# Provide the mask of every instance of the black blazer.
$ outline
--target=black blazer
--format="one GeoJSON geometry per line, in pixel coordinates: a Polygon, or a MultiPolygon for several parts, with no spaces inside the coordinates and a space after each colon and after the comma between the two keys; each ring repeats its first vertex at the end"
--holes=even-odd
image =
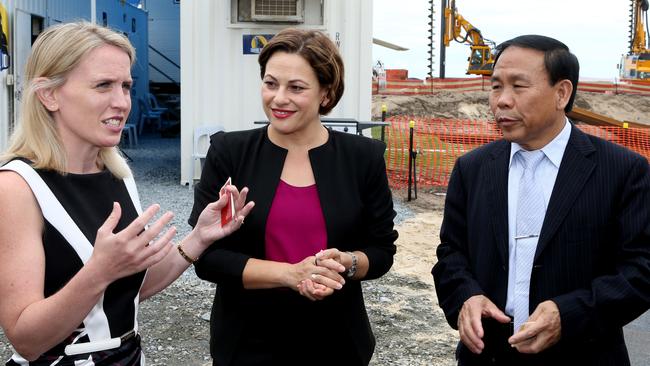
{"type": "MultiPolygon", "coordinates": [[[[549,299],[555,302],[560,310],[562,335],[559,343],[537,357],[543,364],[630,365],[621,327],[643,313],[650,304],[650,177],[647,159],[617,145],[584,133],[572,126],[571,135],[562,160],[545,217],[536,252],[530,282],[530,313],[541,303],[549,299]]],[[[440,304],[450,325],[456,329],[459,312],[464,302],[473,295],[483,294],[493,301],[501,310],[505,310],[508,275],[508,218],[507,195],[510,143],[500,139],[458,158],[450,179],[440,237],[441,243],[437,250],[438,261],[432,271],[440,304]]],[[[460,360],[471,360],[476,357],[461,343],[457,354],[460,360]]]]}
{"type": "MultiPolygon", "coordinates": [[[[277,338],[278,328],[283,330],[279,346],[287,349],[275,351],[291,354],[296,348],[286,345],[296,345],[306,339],[316,340],[321,332],[314,326],[318,318],[337,329],[333,339],[325,339],[328,345],[320,344],[336,353],[337,347],[345,346],[354,351],[365,364],[369,362],[375,343],[365,309],[360,282],[348,280],[343,289],[322,301],[312,302],[290,289],[246,290],[242,284],[242,272],[249,258],[264,259],[266,220],[279,182],[287,151],[273,144],[267,137],[267,127],[257,129],[213,135],[200,180],[195,189],[195,202],[189,222],[193,227],[203,207],[217,198],[219,189],[229,176],[238,188],[249,187],[249,199],[255,201],[256,205],[240,230],[216,243],[203,254],[195,266],[197,276],[218,284],[211,319],[211,354],[217,364],[228,365],[234,349],[240,346],[241,337],[247,337],[252,334],[271,341],[277,338]]],[[[308,151],[324,216],[329,247],[345,251],[362,250],[369,258],[369,269],[366,279],[379,278],[392,267],[397,232],[393,228],[394,212],[383,157],[386,145],[380,141],[329,130],[329,139],[326,144],[308,151]]]]}

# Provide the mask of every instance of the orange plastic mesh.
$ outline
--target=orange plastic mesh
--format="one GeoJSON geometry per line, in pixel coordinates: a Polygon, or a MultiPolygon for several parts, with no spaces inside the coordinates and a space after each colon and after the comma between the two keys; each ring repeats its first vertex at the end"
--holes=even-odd
{"type": "MultiPolygon", "coordinates": [[[[454,164],[458,157],[477,147],[503,137],[494,122],[483,120],[461,120],[420,117],[394,116],[386,120],[391,124],[385,131],[387,149],[385,157],[389,181],[392,188],[402,188],[407,186],[408,178],[409,136],[409,120],[415,120],[413,148],[417,152],[416,165],[416,177],[418,186],[423,188],[432,187],[446,187],[454,164]]],[[[577,126],[583,131],[626,147],[650,159],[650,129],[610,127],[601,127],[585,125],[577,126]]]]}

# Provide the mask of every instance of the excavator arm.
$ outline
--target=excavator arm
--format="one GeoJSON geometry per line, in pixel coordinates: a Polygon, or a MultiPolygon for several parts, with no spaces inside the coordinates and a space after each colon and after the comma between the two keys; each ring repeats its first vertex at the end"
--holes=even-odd
{"type": "Polygon", "coordinates": [[[444,25],[443,42],[445,47],[449,46],[452,40],[459,43],[470,45],[471,53],[468,59],[469,63],[466,74],[491,75],[494,64],[494,57],[492,49],[494,48],[494,42],[484,38],[479,29],[475,27],[461,15],[457,11],[455,4],[455,0],[451,0],[451,3],[446,6],[444,12],[444,25]]]}

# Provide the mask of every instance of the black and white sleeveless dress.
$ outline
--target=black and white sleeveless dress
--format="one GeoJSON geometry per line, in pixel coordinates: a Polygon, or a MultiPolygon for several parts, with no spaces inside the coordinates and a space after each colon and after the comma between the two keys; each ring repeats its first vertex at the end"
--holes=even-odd
{"type": "MultiPolygon", "coordinates": [[[[45,262],[44,297],[51,296],[64,286],[82,267],[91,255],[97,231],[112,211],[113,202],[120,202],[122,214],[115,232],[122,230],[138,216],[141,210],[136,188],[132,178],[118,179],[107,170],[99,173],[82,175],[74,174],[62,175],[52,171],[34,170],[22,160],[13,160],[0,169],[16,171],[29,183],[43,213],[45,226],[43,236],[45,262]]],[[[97,365],[140,366],[145,365],[137,329],[137,318],[140,289],[145,277],[145,271],[114,281],[108,286],[100,300],[74,332],[62,342],[31,362],[15,353],[5,365],[70,366],[88,366],[97,365]]]]}

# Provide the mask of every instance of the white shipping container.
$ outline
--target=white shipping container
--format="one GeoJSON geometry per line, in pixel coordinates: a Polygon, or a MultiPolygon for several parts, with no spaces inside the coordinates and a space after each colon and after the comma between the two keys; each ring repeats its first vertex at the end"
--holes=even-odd
{"type": "Polygon", "coordinates": [[[275,34],[285,27],[292,26],[321,30],[327,33],[339,47],[345,64],[345,94],[337,106],[328,117],[351,118],[359,121],[370,120],[371,110],[372,22],[372,0],[298,0],[299,8],[298,14],[289,14],[277,22],[267,18],[263,21],[255,21],[252,5],[256,0],[195,0],[181,2],[181,111],[181,185],[190,182],[190,164],[198,164],[191,159],[194,127],[205,125],[222,125],[228,131],[241,130],[255,128],[254,121],[267,120],[261,105],[260,90],[261,83],[256,54],[247,54],[248,48],[261,47],[263,36],[275,34]]]}

